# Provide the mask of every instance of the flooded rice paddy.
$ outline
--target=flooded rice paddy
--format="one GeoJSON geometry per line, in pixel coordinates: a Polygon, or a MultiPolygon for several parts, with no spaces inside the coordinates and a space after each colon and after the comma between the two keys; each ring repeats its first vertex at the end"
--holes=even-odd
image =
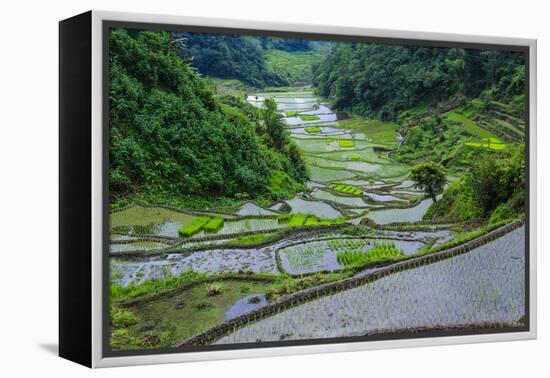
{"type": "MultiPolygon", "coordinates": [[[[340,241],[347,243],[354,244],[352,250],[361,250],[366,251],[374,246],[375,242],[385,241],[374,238],[346,238],[344,239],[336,239],[320,240],[308,242],[290,246],[283,248],[278,251],[284,270],[288,273],[294,275],[324,271],[335,271],[345,267],[337,261],[337,253],[341,251],[330,246],[330,242],[334,240],[340,241]]],[[[419,241],[394,240],[391,241],[406,255],[411,255],[418,251],[424,244],[419,241]]]]}
{"type": "Polygon", "coordinates": [[[245,272],[264,273],[278,273],[274,252],[269,249],[258,250],[250,249],[214,249],[186,254],[172,253],[165,257],[157,256],[146,258],[141,261],[111,262],[112,280],[123,286],[131,284],[139,284],[150,279],[158,279],[180,274],[191,270],[196,272],[211,273],[245,272]]]}
{"type": "Polygon", "coordinates": [[[519,320],[525,314],[524,301],[524,255],[524,228],[522,227],[492,242],[465,254],[429,265],[389,275],[371,283],[303,304],[243,328],[218,340],[216,344],[324,338],[362,335],[377,331],[387,331],[420,327],[444,327],[459,324],[473,324],[483,322],[511,322],[519,320]]]}
{"type": "MultiPolygon", "coordinates": [[[[382,138],[370,130],[368,121],[354,118],[354,127],[347,128],[323,100],[307,91],[264,93],[248,96],[248,102],[259,108],[266,97],[274,98],[290,136],[302,151],[310,176],[305,192],[264,206],[248,200],[231,210],[177,211],[159,207],[134,206],[111,214],[111,281],[122,286],[138,285],[146,281],[174,276],[189,271],[208,273],[264,273],[297,275],[342,269],[331,241],[335,240],[353,242],[356,250],[368,250],[377,242],[391,242],[406,255],[412,255],[424,246],[441,244],[453,239],[454,233],[448,230],[418,231],[370,230],[368,235],[352,236],[342,231],[293,238],[292,233],[267,245],[248,248],[225,248],[222,244],[234,242],[239,234],[255,235],[288,228],[288,223],[279,223],[277,216],[285,213],[314,215],[321,219],[344,218],[346,223],[358,225],[365,217],[380,225],[396,222],[420,222],[433,201],[425,198],[412,207],[405,207],[424,195],[408,177],[409,167],[391,160],[387,153],[401,144],[397,131],[388,125],[382,138]],[[187,238],[180,238],[178,230],[201,216],[224,217],[223,227],[212,233],[198,232],[187,238]],[[350,185],[360,190],[357,195],[349,195],[333,190],[335,182],[350,185]],[[124,252],[154,251],[147,256],[139,253],[128,261],[123,260],[124,252]],[[147,241],[139,236],[155,237],[147,241]]],[[[523,301],[524,232],[522,228],[469,253],[430,265],[393,274],[371,283],[310,302],[250,325],[218,340],[218,344],[350,336],[379,331],[419,327],[436,327],[490,321],[504,322],[517,320],[524,314],[523,301]]],[[[173,337],[178,341],[204,330],[196,305],[181,294],[181,298],[163,298],[139,309],[146,318],[154,318],[172,328],[172,322],[180,322],[173,337]],[[192,330],[179,331],[180,325],[189,321],[198,323],[192,330]]],[[[219,305],[217,318],[209,326],[242,315],[266,304],[265,288],[258,284],[245,293],[238,290],[241,283],[231,283],[227,292],[231,300],[219,305]]]]}
{"type": "Polygon", "coordinates": [[[290,274],[300,274],[328,270],[337,270],[343,268],[336,260],[336,252],[329,247],[329,240],[357,241],[362,240],[366,243],[358,249],[368,249],[372,247],[374,242],[392,242],[407,255],[413,254],[426,243],[433,240],[439,243],[449,240],[452,236],[452,232],[445,230],[429,232],[415,231],[406,232],[388,231],[377,231],[377,236],[365,238],[351,238],[345,235],[334,233],[322,236],[321,241],[318,235],[303,239],[304,243],[298,244],[294,241],[284,239],[264,247],[244,249],[240,248],[222,248],[218,245],[210,244],[203,250],[194,252],[170,253],[159,256],[147,256],[129,261],[123,261],[116,259],[111,261],[112,281],[122,286],[127,286],[131,284],[139,284],[150,279],[158,279],[180,274],[190,270],[206,273],[252,272],[257,273],[282,273],[277,266],[275,254],[278,250],[283,269],[290,274]]]}

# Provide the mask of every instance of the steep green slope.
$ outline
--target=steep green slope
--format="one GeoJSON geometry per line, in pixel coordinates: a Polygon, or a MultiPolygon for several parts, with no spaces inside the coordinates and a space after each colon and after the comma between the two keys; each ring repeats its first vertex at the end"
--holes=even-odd
{"type": "Polygon", "coordinates": [[[459,181],[451,183],[444,192],[442,199],[433,204],[425,214],[424,219],[431,219],[459,221],[480,217],[488,218],[490,223],[495,223],[500,221],[517,217],[524,213],[525,161],[525,150],[524,145],[517,145],[499,154],[487,155],[483,159],[473,160],[465,174],[459,181]]]}
{"type": "Polygon", "coordinates": [[[275,149],[268,144],[258,125],[256,110],[234,98],[224,99],[216,98],[207,83],[185,62],[177,56],[170,36],[166,33],[134,32],[119,29],[112,32],[110,42],[110,146],[111,194],[114,201],[123,196],[135,196],[189,205],[206,206],[220,199],[239,197],[244,193],[252,197],[270,194],[269,179],[280,171],[286,172],[295,186],[306,178],[302,169],[292,169],[303,164],[299,156],[293,155],[290,147],[275,149]],[[195,203],[193,199],[201,197],[201,203],[195,203]]]}
{"type": "Polygon", "coordinates": [[[288,80],[268,70],[261,42],[258,38],[245,36],[199,33],[185,33],[173,32],[173,37],[181,41],[182,50],[180,54],[190,59],[192,63],[202,74],[219,78],[238,79],[249,85],[259,88],[270,86],[289,85],[288,80]]]}
{"type": "MultiPolygon", "coordinates": [[[[524,93],[525,75],[523,53],[487,50],[435,48],[374,44],[339,43],[332,51],[314,70],[314,82],[320,94],[333,100],[336,107],[341,110],[347,110],[368,116],[381,118],[385,120],[396,118],[399,112],[424,104],[432,104],[449,101],[453,102],[455,96],[461,95],[471,98],[479,96],[483,90],[490,90],[485,94],[493,99],[509,100],[524,93]]],[[[516,101],[521,104],[521,97],[516,101]]]]}

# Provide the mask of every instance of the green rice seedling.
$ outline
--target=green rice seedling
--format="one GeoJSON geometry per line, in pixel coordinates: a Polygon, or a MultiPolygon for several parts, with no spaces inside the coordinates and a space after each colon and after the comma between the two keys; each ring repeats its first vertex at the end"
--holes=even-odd
{"type": "Polygon", "coordinates": [[[319,220],[316,216],[312,215],[313,216],[308,216],[305,222],[304,223],[305,226],[312,226],[317,225],[319,224],[319,220]]]}
{"type": "Polygon", "coordinates": [[[291,217],[291,215],[289,214],[282,214],[277,216],[278,223],[282,224],[287,223],[290,221],[291,217]]]}
{"type": "Polygon", "coordinates": [[[354,161],[358,161],[360,160],[360,156],[355,154],[352,154],[349,156],[349,160],[354,161]]]}
{"type": "Polygon", "coordinates": [[[304,214],[293,214],[290,219],[289,222],[289,227],[297,227],[302,226],[305,222],[308,216],[304,214]]]}
{"type": "Polygon", "coordinates": [[[298,114],[298,116],[302,121],[306,121],[319,120],[320,118],[319,116],[315,115],[298,114]]]}
{"type": "Polygon", "coordinates": [[[360,189],[356,187],[339,183],[333,183],[332,182],[331,187],[333,190],[347,194],[355,195],[360,196],[364,192],[360,189]]]}
{"type": "Polygon", "coordinates": [[[345,219],[343,218],[335,218],[333,219],[323,219],[319,220],[319,225],[326,225],[341,224],[345,223],[345,219]]]}
{"type": "Polygon", "coordinates": [[[351,140],[342,139],[338,141],[340,147],[353,147],[355,146],[355,142],[352,140],[351,140]]]}
{"type": "Polygon", "coordinates": [[[321,131],[321,128],[319,127],[305,127],[304,130],[308,133],[317,133],[321,131]]]}
{"type": "Polygon", "coordinates": [[[298,116],[299,112],[297,111],[286,111],[285,113],[285,117],[294,117],[298,116]]]}
{"type": "Polygon", "coordinates": [[[340,264],[348,266],[362,265],[368,263],[376,262],[393,258],[403,255],[403,251],[396,247],[394,241],[388,243],[384,242],[380,243],[375,242],[373,247],[368,250],[354,249],[352,248],[359,246],[352,243],[346,243],[346,247],[351,248],[337,253],[337,260],[340,264]]]}
{"type": "Polygon", "coordinates": [[[189,237],[197,233],[209,222],[210,218],[208,217],[200,217],[192,221],[189,225],[188,225],[179,229],[178,232],[180,236],[185,237],[189,237]]]}
{"type": "Polygon", "coordinates": [[[206,232],[213,233],[218,231],[223,227],[224,223],[224,219],[220,217],[213,217],[203,226],[203,230],[206,232]]]}

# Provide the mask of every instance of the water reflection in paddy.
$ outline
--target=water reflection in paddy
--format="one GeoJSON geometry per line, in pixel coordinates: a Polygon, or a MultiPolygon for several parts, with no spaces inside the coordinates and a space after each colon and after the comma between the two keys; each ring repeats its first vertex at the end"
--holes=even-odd
{"type": "Polygon", "coordinates": [[[298,197],[294,197],[293,199],[286,201],[292,209],[291,212],[293,214],[311,214],[323,219],[333,219],[338,218],[342,216],[342,214],[331,206],[321,201],[307,200],[298,197]]]}
{"type": "Polygon", "coordinates": [[[370,212],[367,217],[373,221],[378,224],[386,224],[396,222],[412,222],[421,221],[424,215],[430,206],[434,201],[431,199],[423,199],[417,206],[410,208],[401,209],[379,210],[370,212]]]}
{"type": "Polygon", "coordinates": [[[246,203],[240,207],[236,214],[244,216],[251,215],[274,215],[278,214],[276,212],[265,209],[256,204],[252,202],[248,202],[246,203]]]}
{"type": "MultiPolygon", "coordinates": [[[[327,240],[319,240],[291,246],[279,250],[279,254],[284,270],[291,274],[303,274],[327,270],[332,271],[341,269],[344,266],[337,261],[337,254],[345,249],[339,250],[335,250],[330,247],[327,240]]],[[[419,241],[392,240],[390,241],[406,255],[414,254],[424,244],[419,241]]],[[[355,246],[347,249],[368,251],[373,247],[375,241],[380,242],[386,242],[386,240],[380,240],[373,238],[364,238],[358,239],[349,238],[341,240],[348,242],[361,242],[362,246],[355,246]]]]}

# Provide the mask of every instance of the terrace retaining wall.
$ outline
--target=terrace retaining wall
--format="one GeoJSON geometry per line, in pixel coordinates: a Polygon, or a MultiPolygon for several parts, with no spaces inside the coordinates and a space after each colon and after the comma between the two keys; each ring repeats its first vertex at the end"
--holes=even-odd
{"type": "Polygon", "coordinates": [[[304,290],[291,294],[258,309],[222,323],[198,335],[192,337],[182,342],[176,347],[183,347],[207,345],[245,326],[302,304],[306,302],[354,288],[379,279],[385,276],[405,270],[420,267],[463,254],[491,242],[524,225],[524,220],[518,220],[491,231],[475,239],[458,246],[432,254],[427,255],[396,263],[372,272],[367,271],[358,273],[353,277],[304,290]]]}

